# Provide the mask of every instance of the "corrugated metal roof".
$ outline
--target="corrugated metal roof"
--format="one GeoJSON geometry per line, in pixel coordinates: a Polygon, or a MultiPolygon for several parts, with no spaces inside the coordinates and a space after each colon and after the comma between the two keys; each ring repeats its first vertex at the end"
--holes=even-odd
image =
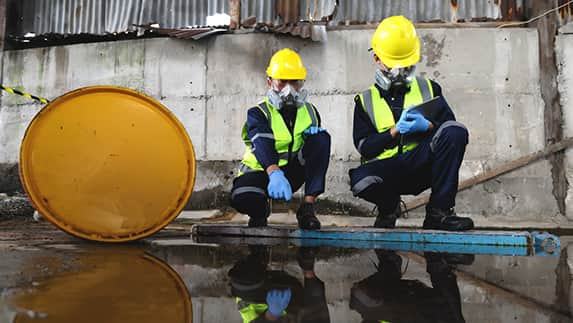
{"type": "Polygon", "coordinates": [[[521,18],[523,14],[524,0],[499,0],[495,1],[487,0],[465,0],[461,1],[439,0],[426,0],[422,1],[412,0],[387,0],[383,1],[373,0],[341,0],[338,12],[333,22],[335,24],[353,24],[376,23],[386,17],[394,15],[403,15],[415,22],[424,22],[435,21],[450,22],[484,20],[515,20],[521,18]]]}
{"type": "Polygon", "coordinates": [[[149,25],[141,25],[142,28],[149,30],[155,30],[158,34],[165,35],[176,38],[181,39],[192,39],[197,40],[207,36],[219,33],[223,33],[228,31],[228,27],[225,26],[221,28],[207,27],[200,27],[184,29],[158,28],[154,28],[149,25]]]}
{"type": "MultiPolygon", "coordinates": [[[[561,25],[565,25],[567,23],[573,22],[573,3],[570,3],[565,6],[559,10],[559,17],[560,23],[561,25]]],[[[559,4],[559,5],[563,5],[569,1],[567,0],[558,0],[559,4]]]]}
{"type": "Polygon", "coordinates": [[[241,18],[245,19],[251,16],[255,16],[258,23],[264,23],[270,25],[275,25],[275,10],[274,1],[262,0],[241,0],[241,18]]]}
{"type": "Polygon", "coordinates": [[[218,13],[229,13],[229,0],[163,0],[159,1],[145,0],[8,0],[8,10],[11,14],[7,16],[8,34],[23,35],[29,32],[37,34],[53,33],[64,34],[77,34],[81,33],[102,34],[135,30],[134,24],[158,23],[161,27],[176,28],[206,24],[206,17],[218,13]]]}
{"type": "MultiPolygon", "coordinates": [[[[156,22],[163,28],[181,29],[190,26],[206,26],[206,17],[219,13],[229,13],[230,0],[8,0],[7,31],[8,36],[20,37],[29,32],[39,35],[51,33],[58,34],[80,34],[85,33],[98,35],[136,30],[134,24],[143,25],[156,22]]],[[[276,27],[277,31],[294,30],[298,22],[322,20],[336,12],[329,25],[373,24],[388,16],[401,14],[416,22],[450,22],[496,20],[520,20],[524,18],[525,0],[340,0],[241,0],[241,21],[254,16],[249,21],[276,27]]],[[[559,20],[561,24],[572,20],[572,4],[560,10],[559,20]]],[[[563,5],[568,0],[550,0],[563,5]]],[[[307,35],[306,31],[294,34],[307,35]]],[[[302,25],[303,30],[309,25],[302,25]]]]}
{"type": "MultiPolygon", "coordinates": [[[[284,22],[276,18],[276,14],[285,13],[287,17],[293,17],[292,13],[298,11],[299,15],[298,19],[305,21],[320,20],[336,11],[336,13],[330,25],[347,24],[353,24],[376,23],[386,17],[394,15],[403,15],[416,22],[440,21],[445,22],[494,20],[520,20],[523,16],[524,0],[465,0],[461,1],[449,0],[322,0],[277,0],[276,7],[274,1],[256,0],[242,0],[242,17],[254,15],[259,23],[279,24],[284,22]]],[[[292,18],[285,22],[293,22],[292,18]]]]}

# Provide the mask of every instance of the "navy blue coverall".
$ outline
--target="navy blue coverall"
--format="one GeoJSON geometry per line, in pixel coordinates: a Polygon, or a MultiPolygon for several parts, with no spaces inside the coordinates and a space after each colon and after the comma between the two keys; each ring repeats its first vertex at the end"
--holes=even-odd
{"type": "MultiPolygon", "coordinates": [[[[392,157],[367,163],[349,171],[351,182],[351,189],[354,195],[376,204],[381,214],[390,214],[397,209],[401,194],[418,194],[428,188],[432,189],[429,206],[446,210],[454,207],[458,184],[458,174],[468,141],[468,132],[464,125],[456,121],[450,107],[446,106],[450,120],[434,125],[434,130],[426,136],[415,149],[392,157]]],[[[399,143],[398,137],[392,138],[389,130],[379,133],[367,115],[358,96],[355,99],[353,134],[354,144],[365,161],[375,158],[385,149],[396,147],[399,143]]],[[[402,107],[405,95],[409,88],[395,89],[388,91],[376,86],[381,96],[390,107],[402,107]]],[[[442,96],[442,89],[436,82],[431,81],[434,97],[442,96]]],[[[399,120],[401,109],[393,109],[395,122],[399,120]]]]}
{"type": "MultiPolygon", "coordinates": [[[[331,138],[327,132],[321,132],[317,134],[305,137],[301,156],[293,155],[286,166],[281,167],[294,193],[305,183],[305,195],[317,196],[324,192],[326,172],[329,164],[331,138]]],[[[234,181],[231,193],[231,204],[237,211],[247,214],[252,218],[268,217],[269,213],[267,186],[269,182],[268,174],[264,171],[246,173],[238,177],[234,181]]],[[[271,165],[278,164],[279,156],[275,148],[275,140],[264,136],[258,136],[252,142],[254,155],[265,170],[271,165]]],[[[253,107],[248,110],[247,117],[247,122],[248,137],[252,139],[258,134],[264,134],[273,133],[265,114],[258,107],[253,107]]],[[[281,109],[280,113],[292,135],[296,118],[296,109],[281,109]]],[[[321,125],[321,119],[317,109],[313,106],[317,116],[319,128],[321,125]]]]}

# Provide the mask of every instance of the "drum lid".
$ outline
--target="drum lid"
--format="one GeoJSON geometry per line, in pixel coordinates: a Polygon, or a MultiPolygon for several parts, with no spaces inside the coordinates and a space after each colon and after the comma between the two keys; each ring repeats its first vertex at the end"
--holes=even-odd
{"type": "Polygon", "coordinates": [[[130,241],[150,235],[167,225],[180,213],[190,197],[195,179],[195,158],[192,144],[185,129],[173,114],[158,101],[130,89],[110,86],[93,86],[72,91],[61,96],[44,107],[35,117],[27,128],[20,151],[20,174],[23,185],[33,204],[42,216],[66,232],[85,239],[110,242],[130,241]]]}

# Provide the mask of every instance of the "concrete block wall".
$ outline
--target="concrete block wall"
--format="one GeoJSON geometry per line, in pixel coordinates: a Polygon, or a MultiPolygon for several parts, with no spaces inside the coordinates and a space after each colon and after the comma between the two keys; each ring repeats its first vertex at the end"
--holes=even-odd
{"type": "MultiPolygon", "coordinates": [[[[311,94],[308,100],[318,107],[325,126],[332,135],[333,143],[327,190],[322,198],[347,212],[356,207],[364,209],[370,206],[353,198],[349,190],[348,169],[358,165],[359,159],[352,141],[353,96],[373,83],[374,63],[368,50],[373,30],[341,30],[328,32],[328,42],[317,43],[286,36],[255,34],[222,35],[199,41],[184,41],[164,38],[75,45],[13,51],[6,51],[4,59],[4,83],[50,98],[86,85],[105,84],[131,87],[154,97],[172,110],[185,126],[195,147],[199,168],[192,205],[207,205],[211,207],[226,202],[225,198],[212,202],[215,197],[224,195],[229,189],[244,148],[240,138],[240,130],[246,116],[246,110],[260,99],[266,91],[264,71],[273,52],[284,47],[290,47],[300,52],[308,71],[306,86],[311,94]]],[[[441,83],[446,98],[456,113],[458,119],[470,128],[470,141],[460,176],[468,178],[498,164],[538,150],[544,147],[543,113],[544,105],[540,94],[537,32],[533,29],[503,29],[440,28],[419,30],[422,43],[422,57],[418,72],[441,83]]],[[[546,161],[541,161],[458,195],[457,212],[491,215],[524,216],[554,216],[559,212],[553,195],[550,167],[546,161]]],[[[26,99],[3,93],[0,115],[0,164],[9,165],[17,163],[19,144],[28,123],[40,107],[26,99]]]]}
{"type": "MultiPolygon", "coordinates": [[[[559,68],[558,86],[563,114],[564,126],[564,137],[569,137],[573,136],[573,22],[566,27],[562,27],[561,32],[557,37],[556,44],[556,52],[559,68]]],[[[567,179],[570,184],[573,183],[573,151],[569,150],[566,154],[566,167],[567,179]]],[[[568,219],[573,220],[573,188],[569,187],[566,198],[566,215],[568,219]]]]}

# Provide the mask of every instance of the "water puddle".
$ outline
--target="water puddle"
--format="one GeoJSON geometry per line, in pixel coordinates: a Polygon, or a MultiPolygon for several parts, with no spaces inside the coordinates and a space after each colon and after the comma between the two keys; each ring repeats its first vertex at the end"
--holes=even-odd
{"type": "Polygon", "coordinates": [[[12,323],[33,322],[247,322],[275,318],[270,312],[277,311],[277,300],[282,296],[285,308],[278,307],[282,320],[293,322],[572,322],[573,288],[573,237],[561,237],[561,253],[553,255],[535,256],[511,255],[507,249],[498,255],[482,250],[480,254],[424,251],[393,250],[386,248],[344,248],[329,246],[310,246],[285,240],[266,244],[233,240],[202,243],[188,239],[157,239],[132,245],[56,244],[33,248],[3,250],[3,261],[0,265],[0,322],[12,323]],[[288,289],[291,299],[284,300],[288,289]]]}

